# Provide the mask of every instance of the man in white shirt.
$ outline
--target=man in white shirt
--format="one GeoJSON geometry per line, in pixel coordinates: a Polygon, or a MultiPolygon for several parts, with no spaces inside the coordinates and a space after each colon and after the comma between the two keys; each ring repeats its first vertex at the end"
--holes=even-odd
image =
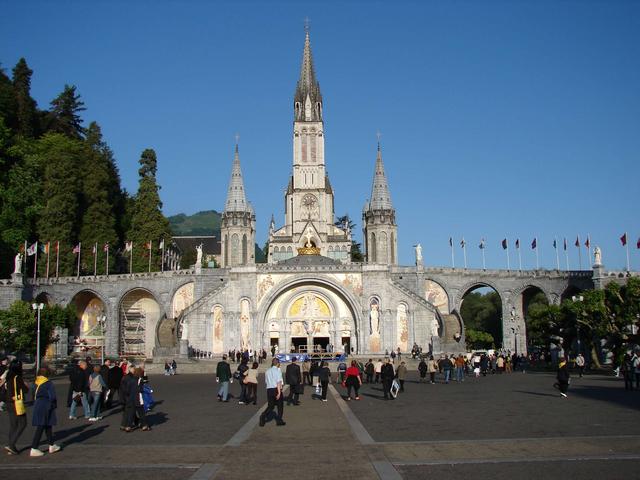
{"type": "Polygon", "coordinates": [[[265,381],[267,392],[268,405],[264,412],[260,416],[259,424],[261,427],[265,425],[266,419],[273,411],[276,406],[277,408],[276,425],[283,426],[286,424],[283,420],[283,395],[282,391],[283,385],[283,378],[282,373],[279,367],[280,363],[278,359],[274,357],[272,360],[272,367],[267,370],[265,374],[265,381]]]}

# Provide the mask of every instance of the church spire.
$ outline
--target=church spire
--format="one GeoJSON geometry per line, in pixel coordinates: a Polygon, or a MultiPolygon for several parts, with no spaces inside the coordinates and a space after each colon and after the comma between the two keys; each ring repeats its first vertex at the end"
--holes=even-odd
{"type": "Polygon", "coordinates": [[[322,121],[322,96],[320,92],[320,87],[316,77],[311,50],[309,29],[307,24],[305,27],[305,40],[301,70],[294,97],[295,120],[300,121],[322,121]]]}
{"type": "Polygon", "coordinates": [[[371,197],[369,203],[369,210],[392,210],[393,207],[387,181],[381,152],[380,141],[378,138],[377,160],[376,158],[375,170],[372,187],[371,197]]]}
{"type": "Polygon", "coordinates": [[[246,199],[244,188],[243,179],[240,163],[238,145],[236,140],[234,160],[233,163],[232,170],[225,207],[225,212],[233,212],[231,211],[241,212],[250,211],[251,209],[246,199]]]}

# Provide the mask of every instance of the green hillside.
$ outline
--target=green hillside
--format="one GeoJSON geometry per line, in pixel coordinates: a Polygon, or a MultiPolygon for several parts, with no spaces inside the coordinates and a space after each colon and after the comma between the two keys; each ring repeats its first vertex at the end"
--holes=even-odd
{"type": "Polygon", "coordinates": [[[219,237],[221,217],[220,213],[214,210],[198,212],[192,215],[179,214],[169,217],[169,220],[173,234],[179,236],[196,236],[200,235],[204,236],[215,235],[219,237]]]}

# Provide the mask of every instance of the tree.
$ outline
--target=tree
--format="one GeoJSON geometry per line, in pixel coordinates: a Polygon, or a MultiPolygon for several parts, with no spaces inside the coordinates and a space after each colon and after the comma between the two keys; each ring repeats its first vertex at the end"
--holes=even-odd
{"type": "MultiPolygon", "coordinates": [[[[82,163],[82,186],[81,205],[82,217],[79,238],[83,245],[88,248],[97,244],[98,248],[96,254],[101,258],[104,246],[107,242],[112,248],[116,246],[118,242],[116,227],[115,208],[112,202],[119,188],[119,177],[113,178],[113,170],[110,165],[113,161],[111,151],[103,141],[100,127],[93,121],[89,126],[85,142],[85,150],[82,163]]],[[[87,271],[93,271],[92,256],[85,255],[87,271]]],[[[104,261],[98,261],[98,271],[104,271],[106,267],[104,261]]],[[[110,270],[113,271],[115,256],[110,256],[110,270]]]]}
{"type": "Polygon", "coordinates": [[[465,324],[465,331],[471,330],[488,333],[493,339],[502,338],[502,309],[501,300],[498,294],[494,290],[485,294],[475,291],[464,296],[460,312],[465,324]]]}
{"type": "Polygon", "coordinates": [[[82,138],[85,130],[82,126],[82,120],[79,113],[86,110],[80,96],[76,91],[76,86],[65,85],[63,92],[51,102],[51,121],[50,130],[54,132],[61,133],[69,137],[77,139],[82,138]]]}
{"type": "Polygon", "coordinates": [[[153,256],[151,266],[152,270],[160,270],[160,256],[157,249],[158,242],[163,239],[168,242],[172,236],[168,219],[161,213],[162,204],[159,194],[159,187],[156,180],[157,166],[157,159],[155,151],[151,149],[146,149],[141,153],[139,174],[140,178],[138,191],[135,200],[130,229],[128,233],[128,240],[134,242],[133,263],[133,271],[147,271],[149,263],[149,249],[144,246],[150,241],[153,242],[151,251],[153,256]]]}
{"type": "Polygon", "coordinates": [[[353,236],[353,232],[355,231],[356,224],[351,220],[349,215],[347,214],[337,218],[333,225],[343,229],[347,228],[350,233],[351,231],[352,239],[350,253],[352,263],[353,262],[364,262],[364,256],[361,250],[361,244],[357,242],[353,236]]]}
{"type": "Polygon", "coordinates": [[[81,159],[85,151],[84,143],[59,134],[48,134],[38,142],[39,157],[44,167],[44,173],[42,183],[42,196],[44,203],[37,227],[38,239],[42,242],[60,242],[60,275],[69,275],[75,273],[75,257],[72,252],[72,248],[78,240],[80,209],[80,195],[82,186],[80,171],[81,159]]]}
{"type": "MultiPolygon", "coordinates": [[[[37,317],[30,303],[23,301],[17,301],[7,310],[0,310],[0,344],[6,353],[21,353],[29,355],[35,355],[37,346],[37,317]]],[[[64,328],[71,328],[76,318],[74,306],[62,307],[58,305],[51,306],[47,305],[41,312],[40,334],[41,344],[40,354],[44,355],[48,346],[52,341],[52,334],[56,326],[64,328]]]]}
{"type": "Polygon", "coordinates": [[[20,58],[13,70],[13,82],[16,110],[16,134],[23,137],[28,138],[35,137],[37,130],[36,124],[37,122],[37,110],[35,102],[30,95],[31,79],[33,72],[28,66],[25,58],[20,58]]]}
{"type": "Polygon", "coordinates": [[[486,349],[495,347],[495,343],[494,338],[491,334],[483,331],[479,331],[472,329],[465,329],[465,338],[467,347],[469,350],[476,349],[486,349]]]}

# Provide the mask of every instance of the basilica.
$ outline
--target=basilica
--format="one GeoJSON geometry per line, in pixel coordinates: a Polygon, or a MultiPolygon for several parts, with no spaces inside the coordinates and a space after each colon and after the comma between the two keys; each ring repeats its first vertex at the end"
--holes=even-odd
{"type": "Polygon", "coordinates": [[[293,100],[293,170],[286,187],[284,225],[277,226],[272,218],[269,229],[267,264],[255,264],[254,253],[256,216],[250,202],[250,192],[245,191],[238,147],[236,147],[221,227],[221,267],[228,273],[214,289],[199,295],[189,292],[191,300],[201,297],[179,312],[180,338],[193,349],[218,353],[234,349],[255,349],[277,347],[279,351],[307,352],[333,350],[361,354],[395,350],[408,351],[415,343],[426,349],[441,350],[448,341],[451,352],[463,348],[461,324],[456,316],[449,315],[447,293],[436,283],[424,279],[421,257],[413,267],[398,267],[396,219],[379,144],[375,161],[371,197],[363,204],[363,223],[365,262],[351,262],[352,233],[347,225],[335,225],[334,192],[326,169],[324,139],[323,99],[313,62],[309,32],[306,31],[301,68],[293,100]]]}

